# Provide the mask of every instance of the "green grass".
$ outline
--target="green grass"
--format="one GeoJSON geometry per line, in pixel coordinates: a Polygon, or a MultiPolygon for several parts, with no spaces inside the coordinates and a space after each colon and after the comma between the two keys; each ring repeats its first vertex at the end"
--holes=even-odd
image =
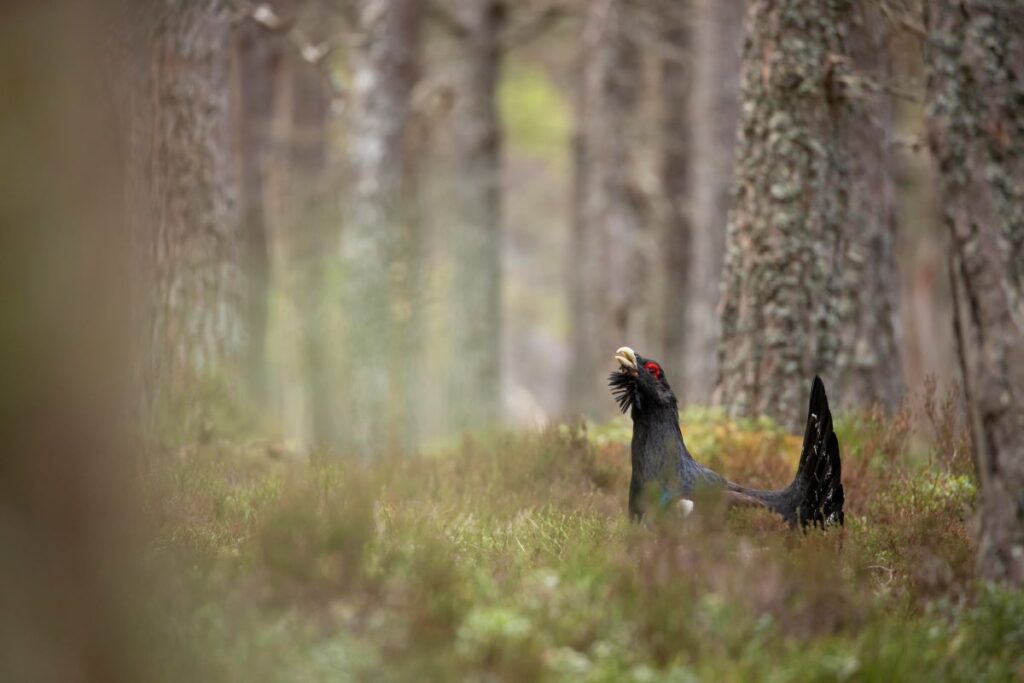
{"type": "MultiPolygon", "coordinates": [[[[828,533],[793,534],[760,510],[720,512],[714,504],[684,521],[667,517],[642,528],[625,521],[629,431],[627,422],[471,439],[431,457],[387,459],[369,466],[327,456],[311,460],[275,457],[257,445],[228,442],[181,450],[146,475],[149,529],[147,609],[151,616],[152,665],[167,680],[288,681],[400,680],[561,681],[769,681],[1020,680],[1024,674],[1024,595],[978,585],[973,578],[973,554],[966,527],[974,506],[975,486],[960,462],[938,457],[939,441],[959,438],[956,429],[937,430],[935,443],[910,435],[905,416],[889,420],[866,416],[840,420],[848,498],[846,528],[828,533]]],[[[715,411],[693,410],[682,415],[690,446],[732,478],[761,485],[782,485],[791,475],[798,441],[766,422],[731,422],[715,411]]]]}

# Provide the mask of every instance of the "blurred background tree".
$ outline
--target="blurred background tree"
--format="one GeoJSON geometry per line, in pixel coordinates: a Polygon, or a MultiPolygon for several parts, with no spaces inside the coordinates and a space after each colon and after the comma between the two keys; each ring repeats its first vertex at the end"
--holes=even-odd
{"type": "Polygon", "coordinates": [[[603,0],[587,3],[582,28],[574,142],[573,238],[569,263],[573,273],[570,306],[571,335],[568,402],[588,415],[601,414],[606,349],[619,347],[618,339],[631,339],[642,349],[647,337],[645,324],[650,303],[647,289],[650,266],[644,245],[644,222],[637,176],[642,147],[638,145],[640,93],[643,80],[638,16],[630,14],[628,3],[620,0],[603,0]]]}
{"type": "Polygon", "coordinates": [[[420,79],[422,10],[419,0],[349,2],[347,17],[357,37],[351,53],[352,69],[346,149],[350,175],[342,199],[343,233],[341,254],[343,339],[341,349],[345,386],[353,393],[335,396],[335,409],[345,431],[341,444],[358,452],[376,452],[401,445],[410,426],[409,400],[414,379],[407,365],[416,349],[412,339],[414,314],[420,303],[417,283],[419,228],[414,214],[417,170],[412,149],[413,91],[420,79]]]}
{"type": "Polygon", "coordinates": [[[175,438],[189,439],[245,422],[265,425],[283,443],[374,451],[409,450],[466,428],[541,423],[574,413],[610,415],[602,386],[608,350],[627,342],[663,360],[685,403],[718,402],[735,415],[767,414],[793,426],[809,374],[822,372],[843,407],[896,409],[905,390],[931,375],[956,381],[944,248],[925,154],[921,45],[914,21],[920,10],[898,4],[858,6],[650,0],[487,2],[209,1],[191,5],[136,5],[126,13],[133,60],[128,129],[139,282],[146,282],[143,373],[149,405],[173,407],[175,438]]]}
{"type": "Polygon", "coordinates": [[[435,10],[445,12],[455,45],[456,64],[452,68],[451,88],[456,95],[450,115],[454,157],[454,212],[453,291],[457,293],[453,306],[454,351],[460,362],[460,371],[453,374],[449,397],[456,425],[466,429],[478,424],[492,424],[501,418],[502,256],[502,215],[503,137],[497,98],[507,34],[509,6],[500,0],[483,2],[434,4],[435,10]]]}
{"type": "MultiPolygon", "coordinates": [[[[141,285],[143,369],[147,401],[153,413],[174,414],[191,434],[209,429],[206,416],[196,409],[195,394],[208,391],[238,395],[236,384],[248,345],[260,346],[261,332],[254,334],[246,313],[264,290],[247,270],[245,257],[254,253],[244,245],[258,240],[244,233],[238,211],[239,179],[232,156],[231,121],[231,51],[232,19],[227,2],[212,0],[194,3],[141,3],[131,9],[125,27],[127,98],[130,151],[130,212],[137,255],[136,272],[141,285]]],[[[246,224],[253,232],[261,226],[246,224]]]]}

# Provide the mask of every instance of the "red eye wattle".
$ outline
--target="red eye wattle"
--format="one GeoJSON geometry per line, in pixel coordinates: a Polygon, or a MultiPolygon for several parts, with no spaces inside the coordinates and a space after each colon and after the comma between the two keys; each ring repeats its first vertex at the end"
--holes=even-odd
{"type": "Polygon", "coordinates": [[[662,372],[660,367],[653,361],[650,361],[644,364],[644,368],[648,370],[657,379],[661,379],[662,372]]]}

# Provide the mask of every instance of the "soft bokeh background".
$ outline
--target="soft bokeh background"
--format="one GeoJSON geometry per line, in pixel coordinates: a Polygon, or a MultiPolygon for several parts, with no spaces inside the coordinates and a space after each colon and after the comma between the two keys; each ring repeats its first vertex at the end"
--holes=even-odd
{"type": "MultiPolygon", "coordinates": [[[[0,679],[14,681],[289,680],[1012,680],[1024,676],[1024,606],[1020,593],[975,584],[971,522],[977,491],[956,381],[945,252],[923,141],[922,68],[914,36],[895,33],[889,46],[898,81],[911,95],[899,101],[896,127],[900,336],[907,401],[899,412],[849,411],[839,421],[849,504],[846,530],[798,537],[755,512],[637,528],[625,520],[629,427],[609,396],[596,396],[583,421],[571,398],[574,134],[578,127],[583,2],[522,2],[506,8],[515,39],[505,48],[497,99],[503,142],[501,193],[500,411],[467,426],[461,395],[474,380],[456,350],[458,232],[449,214],[460,179],[453,169],[457,69],[466,62],[444,18],[463,6],[444,2],[426,15],[410,138],[416,234],[414,297],[396,304],[416,326],[402,338],[355,346],[348,334],[342,247],[348,227],[354,60],[363,38],[348,2],[193,3],[219,17],[197,53],[186,39],[157,47],[138,26],[183,4],[66,1],[8,2],[0,10],[0,389],[0,679]],[[218,369],[161,405],[144,394],[152,329],[143,325],[150,286],[162,276],[138,252],[159,252],[139,229],[137,187],[152,171],[136,151],[190,126],[169,115],[155,128],[136,127],[132,117],[177,109],[184,102],[204,112],[228,106],[224,146],[191,146],[175,159],[191,197],[203,196],[213,167],[257,182],[211,193],[234,211],[254,205],[263,245],[264,341],[230,380],[218,369]],[[346,382],[346,362],[402,369],[408,433],[377,459],[358,457],[331,428],[364,394],[346,382]],[[241,107],[240,92],[252,64],[268,66],[274,89],[241,107]],[[218,58],[222,81],[191,80],[183,64],[218,58]],[[172,84],[151,99],[133,100],[138,74],[172,84]],[[245,35],[274,56],[264,63],[237,43],[245,35]],[[288,29],[269,28],[267,13],[289,17],[288,29]]],[[[690,216],[702,285],[686,293],[696,318],[714,313],[723,227],[722,195],[729,182],[736,109],[740,3],[691,2],[693,83],[686,115],[693,139],[690,194],[678,200],[690,216]]],[[[657,357],[666,351],[658,310],[674,295],[665,288],[665,189],[660,175],[656,62],[666,45],[644,42],[637,121],[621,133],[635,152],[630,169],[645,228],[642,250],[650,312],[628,343],[657,357]]],[[[782,486],[791,476],[798,440],[768,419],[731,420],[709,407],[705,388],[683,392],[687,443],[707,464],[751,485],[782,486]]],[[[664,362],[675,385],[697,387],[714,360],[713,337],[664,362]]],[[[222,258],[224,226],[211,225],[213,249],[191,264],[222,258]]],[[[653,23],[639,11],[632,29],[648,37],[653,23]]],[[[192,210],[167,199],[167,215],[192,210]]],[[[612,367],[610,348],[594,372],[612,367]]],[[[173,36],[173,21],[154,29],[173,36]]]]}
{"type": "MultiPolygon", "coordinates": [[[[256,378],[258,419],[294,449],[333,444],[329,429],[317,435],[315,404],[342,406],[353,390],[332,357],[350,358],[364,351],[349,348],[341,254],[350,217],[346,195],[353,173],[348,157],[354,141],[348,127],[357,96],[359,25],[343,4],[310,2],[232,6],[236,19],[274,54],[246,72],[239,64],[250,58],[236,46],[223,86],[244,92],[249,78],[267,81],[256,125],[233,99],[226,150],[241,156],[239,168],[256,167],[257,188],[235,192],[234,205],[257,214],[258,243],[266,245],[266,263],[256,277],[269,303],[257,366],[245,365],[256,378]],[[246,13],[262,6],[276,12],[292,28],[276,31],[245,24],[246,13]],[[303,108],[319,109],[326,119],[303,117],[303,108]],[[303,49],[321,58],[313,65],[301,58],[303,49]]],[[[593,418],[612,415],[611,402],[574,400],[567,390],[576,371],[571,283],[580,258],[573,241],[575,171],[573,146],[583,113],[577,93],[588,54],[581,53],[585,3],[528,3],[506,10],[505,30],[514,38],[504,50],[497,95],[501,148],[498,188],[501,200],[500,417],[506,425],[539,426],[583,410],[593,418]]],[[[662,175],[662,151],[670,142],[658,128],[666,113],[658,64],[677,49],[658,38],[658,18],[639,5],[629,10],[623,24],[645,47],[636,70],[638,100],[630,127],[620,132],[630,149],[629,182],[641,215],[642,314],[622,342],[662,360],[685,403],[708,403],[715,372],[714,332],[738,102],[742,3],[694,2],[685,15],[693,37],[685,58],[692,74],[681,122],[691,146],[686,194],[675,196],[662,175]],[[677,205],[691,224],[693,286],[675,291],[663,255],[678,238],[665,207],[677,205]],[[664,310],[675,302],[687,305],[692,339],[685,350],[667,349],[664,310]]],[[[464,297],[457,274],[460,234],[454,206],[459,182],[457,105],[465,52],[441,15],[462,12],[458,3],[435,3],[441,10],[426,12],[409,125],[407,182],[413,189],[415,300],[399,303],[414,309],[415,371],[402,377],[413,404],[413,441],[421,444],[449,436],[463,426],[457,400],[476,380],[461,376],[457,303],[464,297]]],[[[897,117],[885,143],[894,151],[899,314],[897,332],[905,387],[920,387],[926,377],[935,376],[943,387],[955,381],[948,284],[943,259],[946,235],[939,221],[924,143],[923,76],[918,39],[908,32],[892,31],[885,44],[892,64],[897,117]]],[[[379,353],[397,356],[391,341],[381,341],[379,353]]],[[[603,373],[607,350],[588,372],[603,373]]]]}

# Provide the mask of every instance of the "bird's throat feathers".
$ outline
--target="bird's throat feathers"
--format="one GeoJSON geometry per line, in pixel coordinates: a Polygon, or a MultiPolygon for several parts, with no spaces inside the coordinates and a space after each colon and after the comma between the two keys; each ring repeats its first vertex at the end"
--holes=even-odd
{"type": "Polygon", "coordinates": [[[633,422],[632,457],[634,469],[645,478],[662,475],[667,469],[672,470],[683,459],[690,457],[685,447],[680,428],[677,408],[674,404],[657,406],[647,410],[639,410],[635,408],[632,412],[633,422]]]}

